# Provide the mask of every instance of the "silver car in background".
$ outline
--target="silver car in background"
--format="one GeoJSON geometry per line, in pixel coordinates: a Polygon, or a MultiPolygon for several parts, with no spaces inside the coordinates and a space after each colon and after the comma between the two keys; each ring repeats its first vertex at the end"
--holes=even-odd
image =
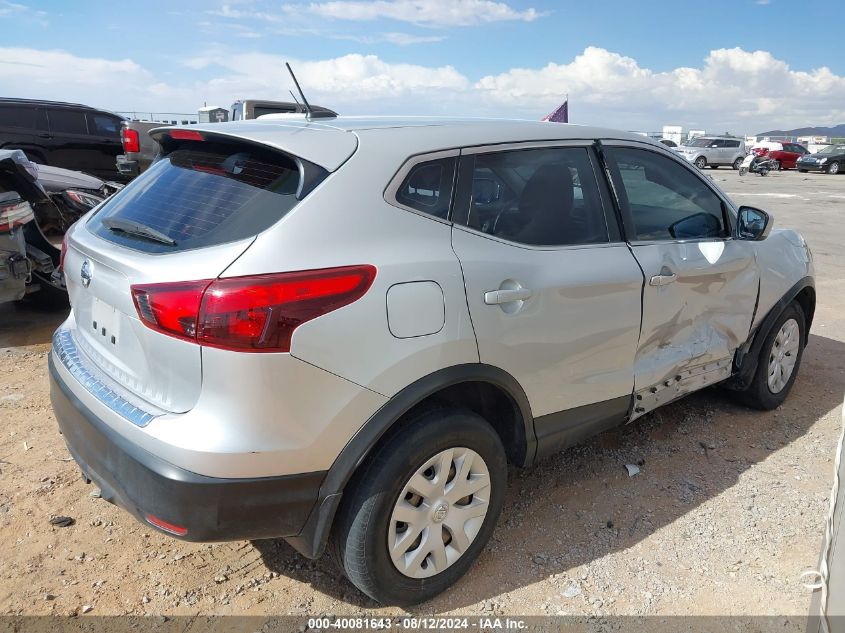
{"type": "Polygon", "coordinates": [[[444,591],[465,573],[493,533],[506,493],[507,463],[526,467],[597,432],[629,422],[689,393],[720,382],[753,407],[771,409],[783,402],[794,382],[813,317],[815,298],[812,257],[802,237],[792,230],[772,231],[772,218],[758,208],[738,207],[698,170],[660,143],[614,130],[536,122],[383,118],[293,119],[282,117],[153,131],[163,156],[142,175],[72,228],[63,263],[73,311],[54,335],[50,364],[52,402],[60,429],[85,478],[96,482],[105,497],[162,532],[193,542],[282,537],[306,557],[318,557],[329,546],[344,573],[364,593],[384,603],[412,605],[444,591]]]}
{"type": "Polygon", "coordinates": [[[702,136],[690,140],[675,149],[680,155],[700,169],[707,167],[716,168],[723,166],[730,166],[737,171],[748,152],[744,140],[732,137],[722,137],[702,136]]]}

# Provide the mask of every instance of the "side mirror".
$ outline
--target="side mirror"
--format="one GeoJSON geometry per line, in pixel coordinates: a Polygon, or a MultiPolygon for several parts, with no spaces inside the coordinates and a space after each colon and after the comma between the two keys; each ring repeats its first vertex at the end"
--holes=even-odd
{"type": "Polygon", "coordinates": [[[672,237],[676,239],[697,239],[716,238],[725,235],[722,232],[722,225],[718,218],[708,213],[700,212],[682,219],[674,223],[668,227],[669,232],[672,237]]]}
{"type": "Polygon", "coordinates": [[[769,234],[773,225],[773,217],[766,212],[756,208],[747,206],[741,206],[738,213],[737,235],[739,239],[754,241],[759,241],[765,239],[769,234]]]}

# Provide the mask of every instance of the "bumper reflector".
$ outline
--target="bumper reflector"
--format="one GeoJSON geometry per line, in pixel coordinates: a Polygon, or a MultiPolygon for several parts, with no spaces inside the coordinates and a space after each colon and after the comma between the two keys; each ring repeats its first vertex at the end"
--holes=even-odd
{"type": "Polygon", "coordinates": [[[175,525],[146,513],[145,517],[148,523],[166,532],[179,536],[183,536],[187,534],[187,528],[175,525]]]}

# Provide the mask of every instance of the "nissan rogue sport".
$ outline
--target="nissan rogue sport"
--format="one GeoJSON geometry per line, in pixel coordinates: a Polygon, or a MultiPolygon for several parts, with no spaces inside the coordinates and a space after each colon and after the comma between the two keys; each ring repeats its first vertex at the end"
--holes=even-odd
{"type": "Polygon", "coordinates": [[[86,480],[94,480],[105,498],[162,532],[193,542],[282,537],[306,557],[319,557],[329,546],[344,573],[362,592],[383,603],[407,605],[427,600],[462,577],[490,538],[506,496],[507,464],[527,466],[599,431],[631,422],[688,393],[720,382],[753,407],[772,409],[784,401],[795,380],[813,316],[815,296],[811,253],[799,233],[772,229],[772,219],[762,210],[737,206],[698,170],[658,142],[613,130],[537,122],[423,119],[264,119],[153,131],[163,155],[149,170],[72,227],[62,261],[73,310],[54,335],[50,363],[52,401],[59,427],[86,480]]]}

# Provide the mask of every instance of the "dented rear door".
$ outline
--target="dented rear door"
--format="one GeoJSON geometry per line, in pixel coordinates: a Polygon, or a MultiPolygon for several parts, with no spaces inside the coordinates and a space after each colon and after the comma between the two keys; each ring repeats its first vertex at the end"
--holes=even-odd
{"type": "Polygon", "coordinates": [[[759,287],[759,274],[751,244],[732,238],[732,217],[728,204],[693,168],[648,147],[617,147],[607,147],[608,162],[622,212],[630,247],[644,274],[642,326],[634,364],[635,384],[635,417],[679,396],[727,378],[730,374],[734,352],[748,338],[759,287]]]}

